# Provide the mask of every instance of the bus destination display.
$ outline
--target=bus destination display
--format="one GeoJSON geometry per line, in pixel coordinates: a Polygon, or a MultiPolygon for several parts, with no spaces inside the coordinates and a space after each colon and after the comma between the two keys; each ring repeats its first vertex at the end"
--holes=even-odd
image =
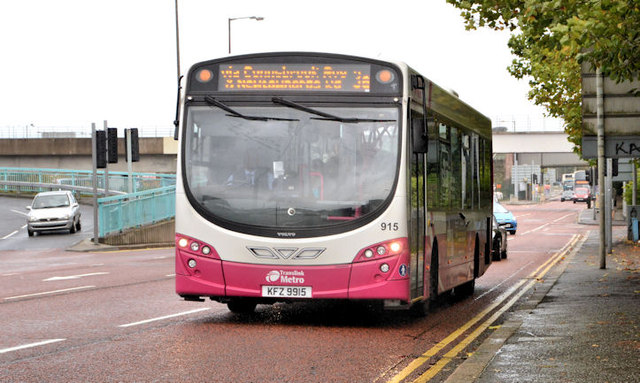
{"type": "Polygon", "coordinates": [[[336,64],[269,64],[253,63],[246,64],[220,65],[218,80],[218,91],[258,91],[262,90],[311,91],[351,92],[370,92],[370,65],[336,64]]]}

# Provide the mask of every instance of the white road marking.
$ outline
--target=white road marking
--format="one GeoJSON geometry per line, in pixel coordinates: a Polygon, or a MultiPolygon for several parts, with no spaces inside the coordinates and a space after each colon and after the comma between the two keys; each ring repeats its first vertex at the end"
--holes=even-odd
{"type": "Polygon", "coordinates": [[[535,232],[544,228],[549,225],[551,224],[549,223],[547,223],[538,227],[523,233],[520,235],[526,235],[530,233],[535,232]]]}
{"type": "Polygon", "coordinates": [[[130,327],[134,326],[162,320],[177,317],[191,314],[208,310],[211,308],[199,308],[201,309],[197,309],[180,313],[168,315],[167,316],[159,317],[132,323],[120,325],[117,327],[123,328],[130,327]]]}
{"type": "Polygon", "coordinates": [[[575,215],[575,213],[572,213],[565,215],[557,219],[556,219],[553,221],[551,221],[555,223],[561,220],[570,216],[575,215]]]}
{"type": "Polygon", "coordinates": [[[17,229],[16,231],[14,231],[11,233],[1,238],[3,240],[5,240],[10,237],[18,233],[17,229]]]}
{"type": "Polygon", "coordinates": [[[108,272],[96,272],[94,273],[82,274],[78,275],[66,276],[58,277],[58,276],[45,279],[41,280],[44,282],[49,281],[55,281],[68,280],[77,279],[90,276],[105,275],[110,273],[108,272]]]}
{"type": "Polygon", "coordinates": [[[29,348],[40,346],[44,345],[59,342],[67,340],[65,339],[49,339],[51,340],[47,340],[39,342],[28,344],[12,347],[10,348],[0,349],[0,354],[16,351],[29,348]]]}
{"type": "Polygon", "coordinates": [[[10,211],[11,211],[18,214],[25,216],[26,216],[29,214],[27,213],[16,210],[11,209],[10,211]]]}
{"type": "Polygon", "coordinates": [[[56,294],[59,293],[72,291],[86,289],[95,288],[95,286],[91,285],[89,286],[83,286],[77,287],[58,290],[44,292],[15,296],[4,298],[4,300],[13,300],[23,298],[39,296],[56,294]]]}
{"type": "Polygon", "coordinates": [[[575,215],[575,213],[571,213],[563,216],[554,220],[553,221],[537,227],[531,230],[525,232],[520,235],[526,235],[537,231],[542,229],[546,227],[552,223],[556,223],[561,220],[570,216],[575,215]]]}
{"type": "Polygon", "coordinates": [[[530,260],[530,262],[526,264],[519,269],[513,273],[507,278],[487,291],[475,298],[474,299],[474,300],[478,300],[495,290],[504,283],[510,279],[514,277],[524,269],[534,262],[530,260]]]}

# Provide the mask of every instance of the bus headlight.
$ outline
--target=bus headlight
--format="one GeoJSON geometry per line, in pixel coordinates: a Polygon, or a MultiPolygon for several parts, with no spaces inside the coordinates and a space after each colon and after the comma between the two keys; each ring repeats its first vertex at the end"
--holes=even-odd
{"type": "Polygon", "coordinates": [[[203,241],[177,234],[176,237],[176,249],[182,252],[193,254],[197,256],[205,256],[209,258],[220,259],[218,254],[213,246],[203,241]]]}
{"type": "Polygon", "coordinates": [[[384,263],[380,265],[380,271],[384,273],[386,273],[390,270],[390,266],[386,263],[384,263]]]}
{"type": "Polygon", "coordinates": [[[362,249],[358,253],[353,262],[364,262],[382,258],[391,257],[401,255],[407,255],[408,247],[408,240],[405,236],[404,238],[398,238],[379,243],[373,244],[362,249]]]}
{"type": "Polygon", "coordinates": [[[196,260],[192,259],[189,259],[188,261],[188,265],[190,268],[194,268],[198,265],[197,264],[196,260]]]}

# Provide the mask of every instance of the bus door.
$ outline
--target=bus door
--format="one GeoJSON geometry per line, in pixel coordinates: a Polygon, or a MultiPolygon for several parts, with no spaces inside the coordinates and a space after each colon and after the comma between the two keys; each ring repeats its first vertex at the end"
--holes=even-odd
{"type": "Polygon", "coordinates": [[[426,135],[426,120],[422,114],[412,111],[411,114],[411,130],[412,150],[410,162],[410,174],[411,184],[410,199],[411,203],[409,240],[411,252],[410,268],[411,272],[411,298],[420,297],[424,295],[425,261],[425,243],[426,227],[425,223],[426,215],[426,188],[425,184],[426,176],[425,172],[426,168],[425,164],[427,148],[426,135]]]}

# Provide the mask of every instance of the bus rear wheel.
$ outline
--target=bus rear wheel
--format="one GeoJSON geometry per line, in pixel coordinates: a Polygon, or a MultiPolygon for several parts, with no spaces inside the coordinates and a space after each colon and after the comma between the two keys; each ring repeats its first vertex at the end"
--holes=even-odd
{"type": "Polygon", "coordinates": [[[473,279],[458,286],[454,289],[454,293],[460,298],[464,298],[472,296],[474,292],[475,286],[475,279],[473,279]]]}
{"type": "Polygon", "coordinates": [[[236,314],[250,314],[254,312],[257,305],[255,301],[248,299],[239,298],[235,298],[227,302],[228,309],[232,312],[236,314]]]}

